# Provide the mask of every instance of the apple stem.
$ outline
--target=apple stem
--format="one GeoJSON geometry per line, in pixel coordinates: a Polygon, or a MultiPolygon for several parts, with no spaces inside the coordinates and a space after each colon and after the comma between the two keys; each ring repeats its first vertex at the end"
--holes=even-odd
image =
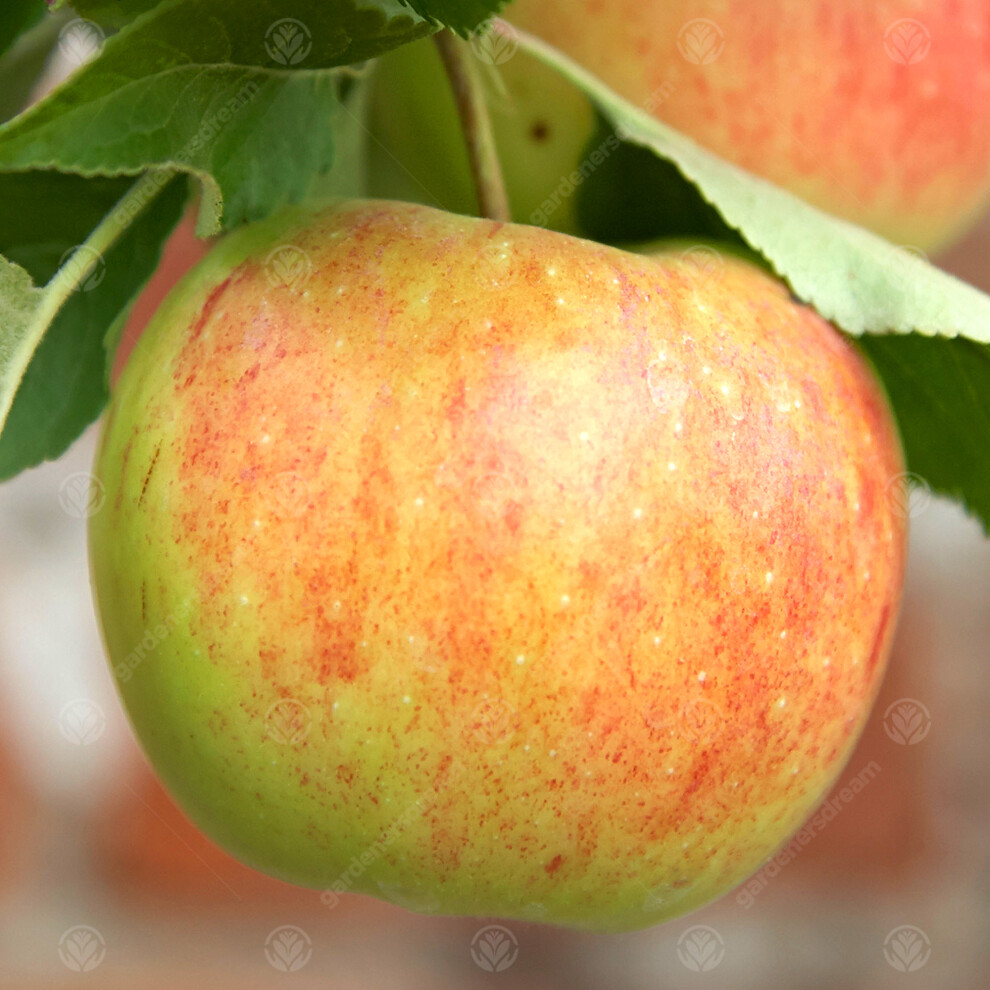
{"type": "Polygon", "coordinates": [[[472,174],[477,194],[480,215],[506,224],[512,220],[504,179],[498,157],[483,87],[478,70],[468,45],[446,28],[433,36],[451,85],[465,137],[472,174]]]}

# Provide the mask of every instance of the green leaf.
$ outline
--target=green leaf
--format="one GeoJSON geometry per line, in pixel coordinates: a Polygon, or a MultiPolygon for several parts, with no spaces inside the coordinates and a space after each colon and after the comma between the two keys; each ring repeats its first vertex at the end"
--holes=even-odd
{"type": "Polygon", "coordinates": [[[388,0],[369,8],[355,0],[296,0],[292,19],[279,15],[285,6],[266,0],[163,0],[108,40],[100,57],[82,68],[46,99],[0,129],[0,172],[47,168],[87,175],[137,174],[150,167],[174,168],[195,175],[204,185],[204,209],[199,230],[208,232],[246,220],[263,218],[283,203],[301,200],[315,176],[330,169],[333,151],[331,123],[336,101],[332,68],[363,61],[404,42],[433,32],[431,25],[388,0]]]}
{"type": "Polygon", "coordinates": [[[990,460],[988,442],[990,435],[990,346],[967,339],[928,338],[915,334],[906,336],[865,335],[856,342],[873,363],[886,388],[901,429],[909,469],[935,491],[957,499],[981,520],[986,534],[990,535],[990,460]]]}
{"type": "Polygon", "coordinates": [[[47,9],[44,0],[3,0],[0,10],[0,57],[4,54],[14,43],[22,33],[32,28],[42,20],[47,9]]]}
{"type": "MultiPolygon", "coordinates": [[[[43,293],[34,284],[29,273],[23,268],[0,256],[0,326],[3,330],[0,340],[0,401],[4,395],[12,396],[19,383],[25,351],[32,346],[32,328],[33,318],[41,306],[43,293]]],[[[0,446],[4,441],[4,435],[0,433],[0,446]]]]}
{"type": "Polygon", "coordinates": [[[430,22],[448,27],[465,37],[480,28],[505,7],[507,0],[401,0],[402,3],[430,22]]]}
{"type": "MultiPolygon", "coordinates": [[[[122,319],[159,262],[162,245],[180,217],[188,186],[182,178],[172,178],[147,208],[103,255],[85,242],[76,245],[79,254],[66,258],[59,275],[69,274],[70,290],[61,307],[59,277],[42,289],[36,287],[28,270],[0,256],[0,416],[10,406],[0,437],[0,480],[47,459],[58,457],[99,414],[107,398],[107,354],[104,344],[108,330],[122,319]]],[[[89,189],[89,203],[75,205],[71,222],[46,227],[52,241],[16,245],[6,253],[28,255],[38,275],[51,269],[53,254],[73,235],[89,209],[99,210],[99,196],[89,189]]],[[[65,176],[56,181],[45,176],[48,191],[61,189],[68,196],[74,177],[65,176]]],[[[78,187],[94,185],[77,179],[78,187]]],[[[16,177],[25,186],[31,179],[16,177]]],[[[112,188],[105,179],[103,193],[112,188]]],[[[55,205],[44,207],[52,215],[55,205]]]]}

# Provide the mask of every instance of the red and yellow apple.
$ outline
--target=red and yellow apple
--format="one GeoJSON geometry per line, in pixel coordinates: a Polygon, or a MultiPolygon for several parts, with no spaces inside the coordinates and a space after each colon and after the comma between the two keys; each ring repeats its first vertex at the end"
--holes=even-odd
{"type": "Polygon", "coordinates": [[[990,0],[543,0],[514,0],[505,11],[506,19],[566,52],[621,94],[720,155],[791,190],[828,211],[871,228],[895,242],[932,250],[959,236],[990,199],[990,0]]]}
{"type": "Polygon", "coordinates": [[[176,287],[147,328],[113,393],[94,468],[106,490],[105,507],[90,520],[91,570],[105,641],[128,714],[155,768],[190,816],[219,843],[261,871],[322,890],[329,905],[344,891],[366,892],[421,911],[538,920],[598,931],[634,930],[686,912],[741,883],[799,826],[835,781],[865,721],[888,655],[902,588],[906,523],[890,493],[904,468],[896,428],[871,370],[839,333],[761,269],[734,257],[677,251],[646,257],[530,227],[460,217],[409,204],[350,201],[311,212],[298,207],[229,236],[176,287]]]}

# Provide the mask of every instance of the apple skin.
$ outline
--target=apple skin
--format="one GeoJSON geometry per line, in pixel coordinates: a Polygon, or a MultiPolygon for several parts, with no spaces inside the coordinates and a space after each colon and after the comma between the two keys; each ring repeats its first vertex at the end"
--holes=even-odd
{"type": "Polygon", "coordinates": [[[329,905],[343,889],[372,894],[419,911],[537,920],[605,933],[643,928],[695,908],[742,882],[798,827],[835,781],[866,719],[888,656],[903,583],[906,523],[887,494],[904,463],[885,397],[859,354],[828,324],[762,270],[728,255],[706,273],[684,252],[648,258],[533,227],[464,218],[412,204],[350,201],[309,212],[296,207],[226,238],[171,293],[139,342],[113,394],[94,465],[107,501],[90,522],[91,569],[104,638],[125,706],[152,764],[190,816],[218,842],[260,871],[322,890],[329,905]],[[270,252],[286,243],[306,252],[313,270],[307,283],[272,284],[270,252]]]}
{"type": "Polygon", "coordinates": [[[960,235],[990,200],[990,0],[689,0],[515,0],[504,12],[510,22],[541,37],[588,68],[613,89],[718,154],[794,192],[822,208],[874,230],[893,241],[933,251],[960,235]],[[898,49],[889,28],[904,19],[919,22],[931,40],[930,50],[912,65],[910,48],[898,49]],[[695,19],[713,22],[718,31],[688,51],[694,62],[682,55],[682,28],[695,19]],[[884,41],[901,60],[889,56],[884,41]]]}

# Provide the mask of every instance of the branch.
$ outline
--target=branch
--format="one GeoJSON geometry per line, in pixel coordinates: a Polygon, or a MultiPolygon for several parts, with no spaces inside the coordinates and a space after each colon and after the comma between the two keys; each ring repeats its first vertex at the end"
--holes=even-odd
{"type": "Polygon", "coordinates": [[[449,30],[444,30],[433,36],[452,88],[464,133],[481,215],[490,219],[506,223],[511,222],[511,212],[480,77],[468,45],[449,30]]]}

